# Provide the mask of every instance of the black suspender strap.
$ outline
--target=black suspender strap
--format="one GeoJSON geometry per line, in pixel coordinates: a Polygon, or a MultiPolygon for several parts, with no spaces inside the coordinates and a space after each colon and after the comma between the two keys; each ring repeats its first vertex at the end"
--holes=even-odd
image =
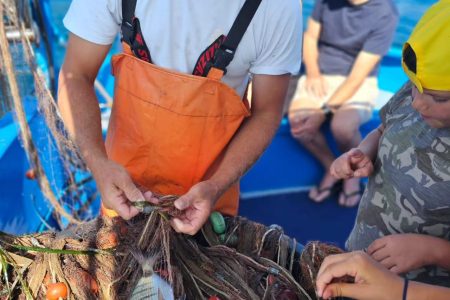
{"type": "Polygon", "coordinates": [[[122,23],[121,27],[122,37],[122,41],[126,42],[127,44],[131,46],[134,38],[134,33],[133,20],[135,13],[136,4],[137,0],[122,0],[122,23]]]}
{"type": "Polygon", "coordinates": [[[224,42],[216,52],[213,61],[208,69],[212,66],[222,70],[226,73],[226,69],[234,57],[237,48],[241,40],[253,18],[262,0],[246,0],[230,30],[224,42]]]}
{"type": "MultiPolygon", "coordinates": [[[[262,0],[246,0],[224,41],[216,51],[215,49],[214,57],[207,62],[204,68],[199,68],[204,70],[202,75],[206,77],[211,67],[212,67],[222,70],[226,74],[226,69],[234,57],[236,50],[255,14],[262,0]]],[[[146,61],[151,62],[150,54],[147,46],[143,38],[139,21],[135,18],[136,0],[122,0],[122,23],[121,27],[122,37],[122,41],[128,44],[133,52],[137,57],[146,61]]]]}
{"type": "Polygon", "coordinates": [[[151,57],[149,49],[144,40],[141,29],[139,20],[135,16],[135,12],[137,0],[122,0],[122,24],[121,28],[122,36],[122,41],[128,44],[130,48],[134,55],[140,59],[151,63],[151,57]]]}
{"type": "Polygon", "coordinates": [[[246,0],[230,30],[225,41],[221,46],[228,50],[234,51],[236,50],[241,40],[253,18],[262,0],[246,0]]]}

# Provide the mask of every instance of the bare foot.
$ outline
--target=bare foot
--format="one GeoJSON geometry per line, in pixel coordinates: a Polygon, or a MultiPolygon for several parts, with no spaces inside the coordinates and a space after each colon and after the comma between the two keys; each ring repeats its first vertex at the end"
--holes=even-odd
{"type": "Polygon", "coordinates": [[[309,193],[309,198],[313,201],[318,203],[322,202],[336,192],[337,187],[338,188],[337,184],[341,181],[332,176],[328,171],[324,176],[321,182],[319,187],[316,186],[311,189],[309,193]]]}
{"type": "Polygon", "coordinates": [[[361,186],[360,179],[358,178],[349,178],[351,179],[344,180],[343,187],[343,189],[339,197],[339,202],[338,200],[339,205],[346,207],[353,207],[357,206],[361,198],[364,191],[361,186]]]}

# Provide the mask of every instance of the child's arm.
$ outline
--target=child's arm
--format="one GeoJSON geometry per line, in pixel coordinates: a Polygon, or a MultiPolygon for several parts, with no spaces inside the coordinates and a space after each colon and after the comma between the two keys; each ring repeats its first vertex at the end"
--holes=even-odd
{"type": "Polygon", "coordinates": [[[407,300],[428,300],[426,299],[433,300],[439,300],[450,299],[450,289],[438,286],[434,286],[427,284],[416,282],[410,282],[407,294],[407,300]]]}
{"type": "Polygon", "coordinates": [[[367,135],[357,148],[354,148],[343,154],[332,163],[330,170],[331,175],[339,179],[347,179],[353,177],[365,177],[370,176],[373,171],[373,162],[375,159],[377,153],[379,140],[382,134],[384,129],[383,125],[380,126],[367,135]]]}
{"type": "Polygon", "coordinates": [[[384,127],[382,123],[379,126],[368,134],[359,145],[358,148],[359,149],[365,154],[373,161],[375,160],[377,153],[379,141],[381,136],[384,131],[384,127]]]}
{"type": "Polygon", "coordinates": [[[447,240],[442,239],[438,238],[433,238],[433,244],[428,246],[432,249],[432,262],[433,264],[446,269],[450,271],[450,242],[447,240]]]}
{"type": "MultiPolygon", "coordinates": [[[[317,276],[316,285],[318,295],[325,299],[336,297],[349,297],[362,300],[368,300],[375,299],[379,300],[402,299],[403,292],[405,289],[405,281],[384,268],[378,263],[373,260],[366,254],[362,252],[352,252],[328,256],[322,264],[317,276]],[[333,280],[343,278],[346,274],[355,278],[355,283],[345,283],[333,280]]],[[[450,299],[450,289],[416,282],[410,282],[406,289],[407,300],[439,300],[450,299]]]]}

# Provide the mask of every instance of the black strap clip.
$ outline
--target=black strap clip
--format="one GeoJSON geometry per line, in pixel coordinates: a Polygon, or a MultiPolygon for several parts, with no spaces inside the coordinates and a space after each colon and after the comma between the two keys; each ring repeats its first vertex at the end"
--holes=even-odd
{"type": "Polygon", "coordinates": [[[122,36],[121,40],[129,45],[132,45],[134,38],[134,25],[128,22],[130,21],[127,20],[123,20],[121,28],[122,36]]]}
{"type": "Polygon", "coordinates": [[[227,69],[226,69],[233,59],[235,54],[235,51],[231,49],[223,47],[223,44],[218,50],[215,55],[214,60],[214,65],[215,67],[224,71],[224,74],[226,74],[227,69]]]}
{"type": "Polygon", "coordinates": [[[227,67],[233,59],[236,52],[231,49],[226,48],[222,45],[216,52],[213,59],[207,62],[205,66],[205,74],[208,74],[212,66],[213,67],[221,70],[224,72],[224,76],[227,72],[227,67]]]}

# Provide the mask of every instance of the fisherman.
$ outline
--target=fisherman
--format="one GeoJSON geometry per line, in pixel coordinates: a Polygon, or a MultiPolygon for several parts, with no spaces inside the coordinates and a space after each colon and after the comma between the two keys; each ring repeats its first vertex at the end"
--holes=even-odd
{"type": "MultiPolygon", "coordinates": [[[[378,93],[377,75],[379,62],[389,49],[393,38],[398,19],[398,14],[392,0],[316,0],[312,14],[308,21],[307,29],[304,36],[304,61],[306,69],[306,75],[300,78],[289,109],[289,120],[293,137],[315,156],[324,168],[325,173],[320,183],[310,191],[309,196],[314,202],[321,202],[340,191],[340,183],[329,174],[329,167],[335,158],[319,128],[331,115],[331,131],[340,151],[345,152],[358,145],[361,140],[359,129],[360,125],[370,120],[375,100],[378,93]]],[[[339,205],[350,207],[357,205],[361,197],[360,182],[358,178],[345,179],[339,198],[339,205]]]]}
{"type": "Polygon", "coordinates": [[[331,172],[337,178],[344,178],[370,176],[367,187],[362,198],[355,225],[347,241],[347,248],[352,251],[365,249],[372,257],[394,273],[405,274],[411,279],[423,282],[450,287],[450,102],[450,65],[446,62],[450,61],[450,53],[447,46],[450,35],[450,0],[441,0],[431,7],[421,19],[403,48],[402,66],[412,83],[405,87],[383,107],[380,113],[382,124],[368,135],[357,147],[339,157],[331,166],[331,172]]]}
{"type": "Polygon", "coordinates": [[[58,103],[66,126],[80,148],[83,156],[97,183],[104,207],[116,211],[123,219],[129,219],[139,213],[131,202],[145,201],[155,202],[158,195],[176,194],[180,196],[174,205],[182,214],[170,221],[175,231],[195,235],[214,209],[228,215],[236,215],[238,210],[239,180],[266,148],[279,126],[283,103],[290,75],[300,70],[302,20],[299,0],[249,0],[228,1],[194,0],[185,1],[165,0],[143,1],[95,0],[73,0],[63,22],[70,33],[66,56],[59,77],[58,103]],[[97,73],[117,35],[121,30],[124,52],[112,58],[112,71],[115,77],[114,103],[105,144],[103,143],[99,109],[93,86],[97,73]],[[251,107],[245,96],[251,73],[253,86],[251,107]]]}

